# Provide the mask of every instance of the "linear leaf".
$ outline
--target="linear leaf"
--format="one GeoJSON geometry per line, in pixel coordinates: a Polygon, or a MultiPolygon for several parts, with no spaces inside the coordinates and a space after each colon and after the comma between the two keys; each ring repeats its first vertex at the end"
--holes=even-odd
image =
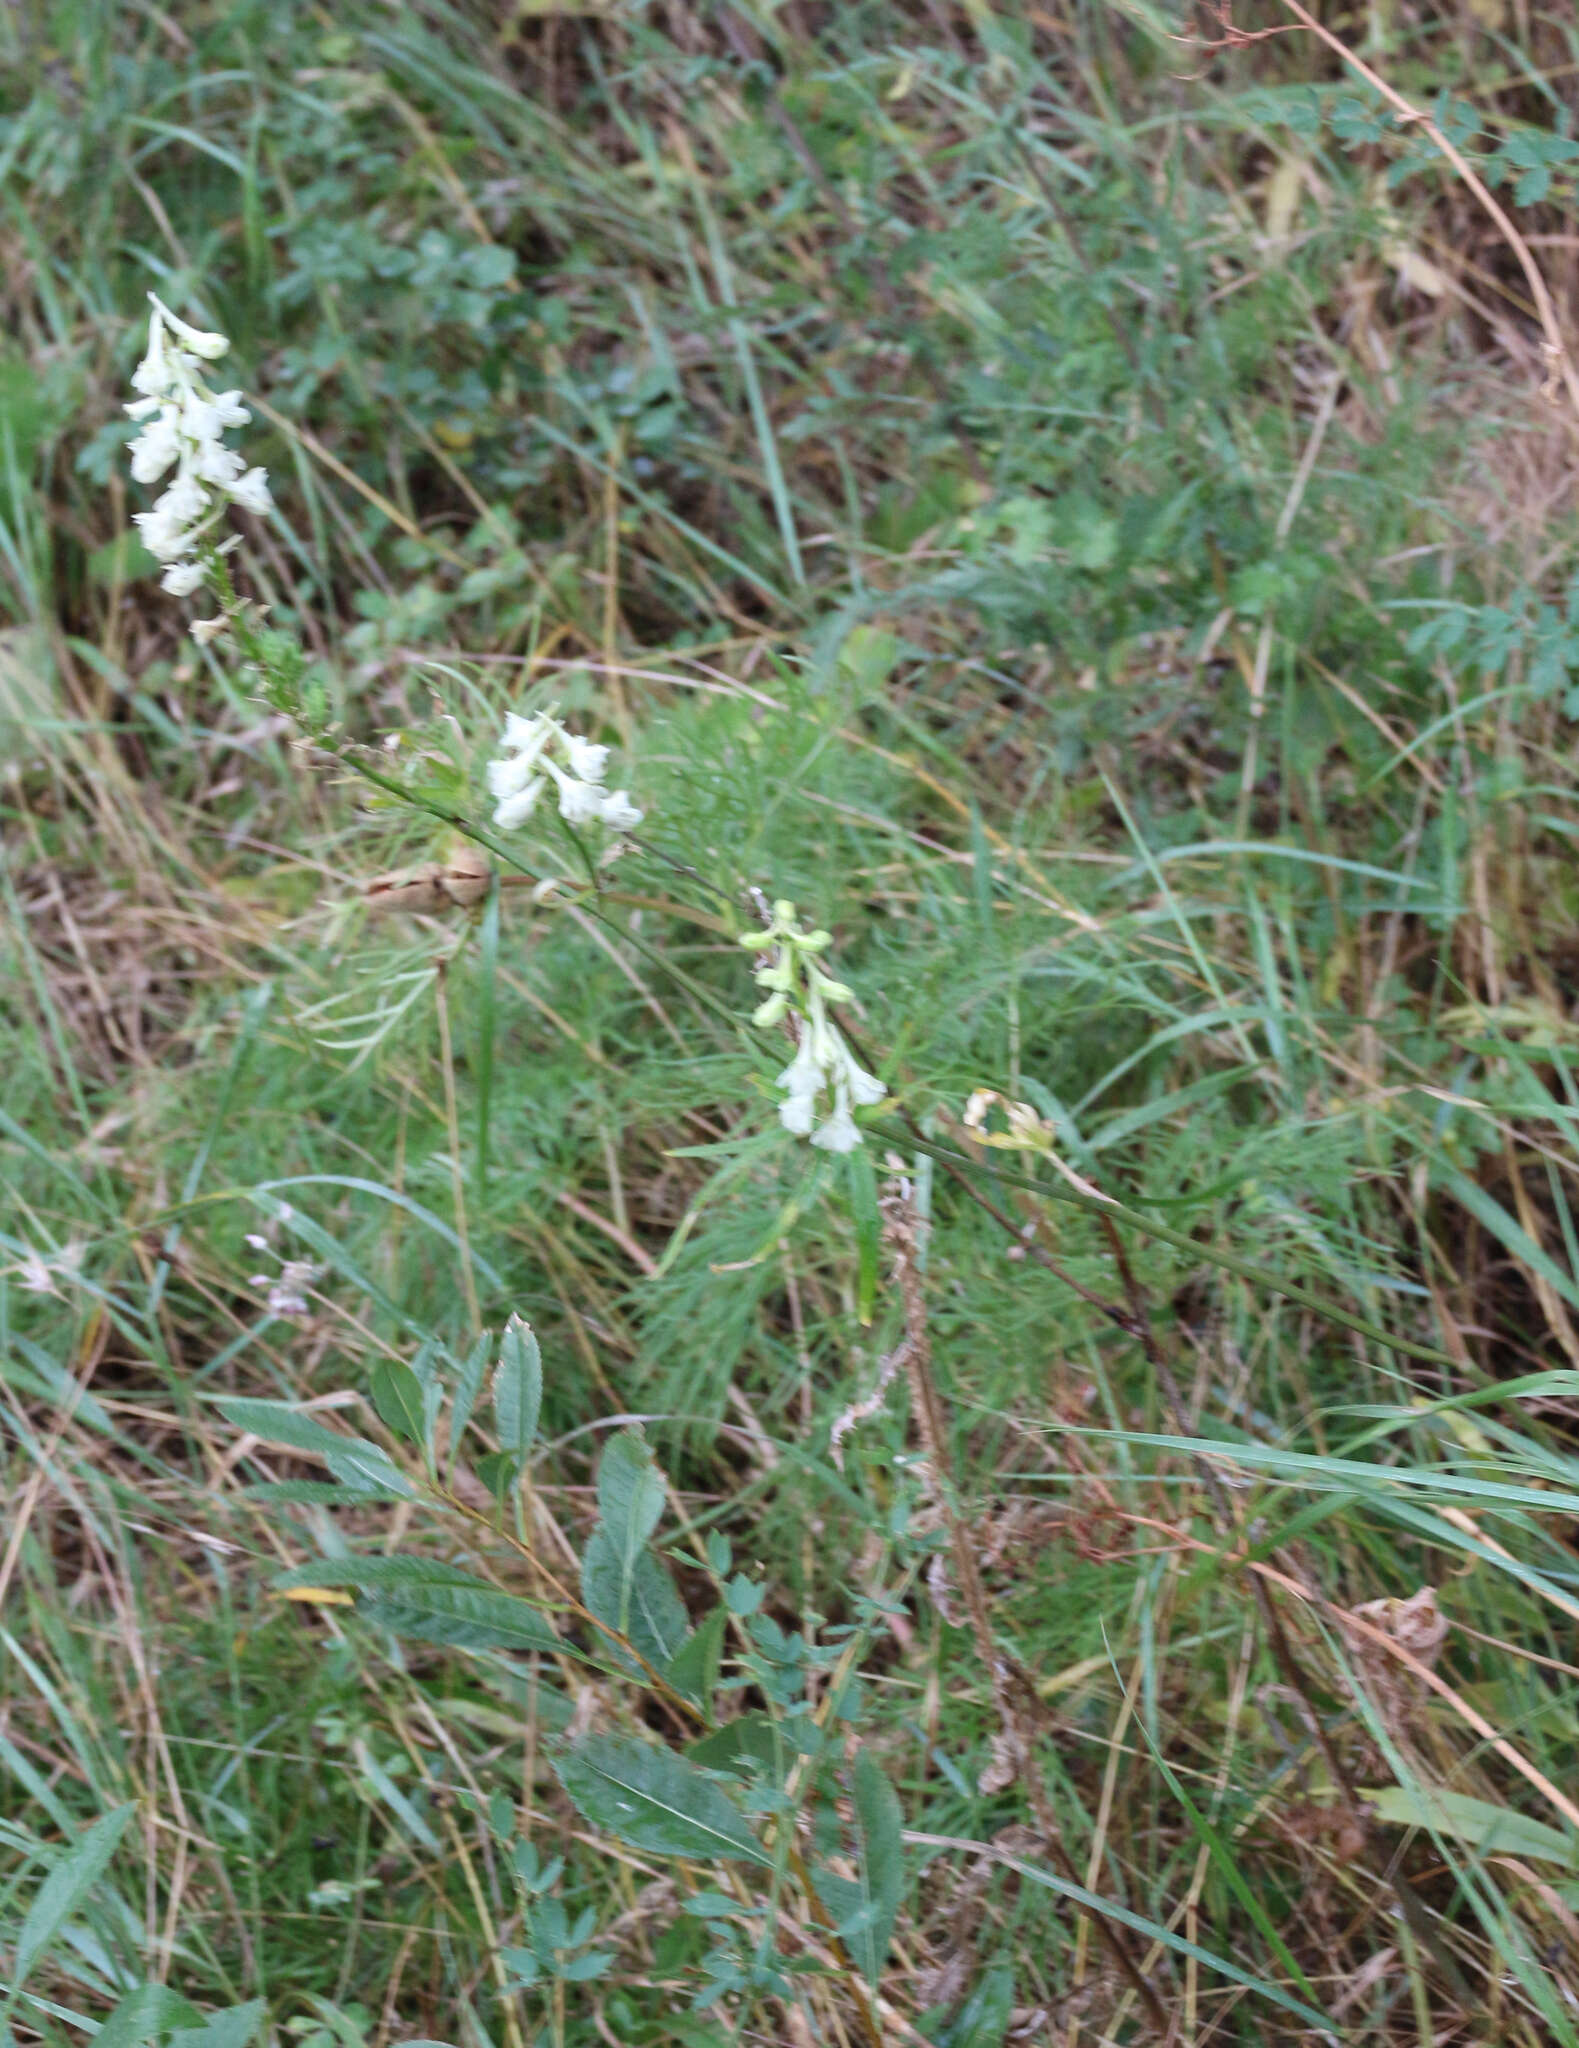
{"type": "Polygon", "coordinates": [[[839,1933],[858,1968],[874,1988],[879,1983],[905,1886],[901,1807],[897,1795],[869,1750],[862,1748],[856,1756],[851,1786],[858,1877],[852,1880],[821,1870],[815,1876],[816,1889],[836,1921],[839,1933]]]}
{"type": "Polygon", "coordinates": [[[490,1346],[489,1335],[485,1332],[476,1341],[457,1372],[456,1389],[452,1408],[450,1434],[451,1458],[455,1455],[461,1437],[469,1423],[483,1384],[490,1346]]]}
{"type": "Polygon", "coordinates": [[[1579,1837],[1561,1831],[1501,1805],[1467,1795],[1424,1787],[1394,1785],[1360,1794],[1384,1822],[1427,1830],[1462,1842],[1480,1854],[1495,1852],[1562,1865],[1571,1871],[1579,1868],[1579,1837]]]}
{"type": "Polygon", "coordinates": [[[30,1905],[17,1942],[10,1989],[13,1998],[46,1948],[81,1903],[106,1868],[135,1809],[130,1803],[106,1814],[84,1831],[74,1847],[53,1866],[30,1905]]]}
{"type": "Polygon", "coordinates": [[[1014,1980],[1012,1967],[1006,1963],[994,1963],[987,1968],[961,2009],[950,2036],[951,2048],[1001,2048],[1012,2016],[1014,1980]]]}
{"type": "Polygon", "coordinates": [[[667,1749],[633,1739],[596,1735],[584,1739],[554,1761],[558,1777],[584,1816],[631,1846],[654,1853],[703,1859],[744,1858],[765,1865],[772,1862],[733,1803],[717,1783],[684,1758],[667,1749]]]}

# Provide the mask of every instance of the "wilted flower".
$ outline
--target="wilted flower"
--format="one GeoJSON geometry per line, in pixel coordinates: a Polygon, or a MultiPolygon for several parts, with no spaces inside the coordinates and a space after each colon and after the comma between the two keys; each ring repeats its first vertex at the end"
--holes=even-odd
{"type": "MultiPolygon", "coordinates": [[[[273,507],[264,468],[243,469],[243,458],[222,441],[226,428],[246,425],[251,417],[238,391],[213,392],[203,380],[201,368],[228,352],[228,338],[189,326],[150,292],[152,309],[147,350],[131,381],[140,396],[124,408],[132,418],[146,422],[130,447],[130,472],[137,483],[154,483],[174,465],[177,473],[149,511],[134,516],[146,547],[166,566],[161,587],[176,595],[192,595],[207,578],[200,547],[229,504],[263,517],[273,507]]],[[[193,634],[201,641],[213,639],[225,627],[223,619],[199,622],[207,630],[193,634]]]]}
{"type": "Polygon", "coordinates": [[[642,821],[644,813],[632,804],[625,789],[609,791],[603,787],[610,749],[572,732],[549,712],[531,715],[508,714],[501,742],[502,753],[487,765],[487,782],[496,802],[494,825],[501,830],[515,829],[529,818],[551,779],[557,788],[559,813],[570,824],[600,823],[616,831],[630,830],[642,821]]]}
{"type": "Polygon", "coordinates": [[[279,1274],[273,1277],[261,1274],[251,1276],[248,1284],[259,1289],[267,1289],[267,1311],[270,1316],[286,1319],[306,1316],[310,1310],[304,1291],[318,1277],[319,1269],[312,1261],[286,1259],[282,1264],[279,1274]]]}
{"type": "Polygon", "coordinates": [[[771,955],[755,969],[755,981],[770,992],[753,1014],[753,1022],[766,1027],[792,1016],[797,1038],[796,1058],[776,1078],[775,1086],[786,1092],[779,1113],[783,1128],[825,1150],[848,1154],[864,1141],[852,1113],[854,1106],[872,1107],[888,1093],[885,1084],[861,1067],[827,1012],[828,1004],[850,1000],[851,989],[824,973],[816,958],[832,943],[829,932],[798,927],[793,902],[775,901],[768,929],[740,940],[750,950],[771,955]],[[819,1099],[825,1091],[832,1093],[832,1112],[819,1124],[819,1099]]]}
{"type": "Polygon", "coordinates": [[[37,1294],[58,1294],[57,1279],[74,1282],[80,1279],[84,1248],[78,1241],[72,1240],[52,1254],[47,1255],[31,1246],[25,1246],[23,1258],[3,1270],[16,1274],[20,1289],[37,1294]]]}

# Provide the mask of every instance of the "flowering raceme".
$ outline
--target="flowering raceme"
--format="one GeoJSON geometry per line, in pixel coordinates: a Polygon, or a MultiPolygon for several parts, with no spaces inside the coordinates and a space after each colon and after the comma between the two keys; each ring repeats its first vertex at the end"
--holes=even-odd
{"type": "Polygon", "coordinates": [[[828,1004],[851,1000],[852,990],[824,973],[817,960],[832,941],[825,930],[805,930],[796,924],[793,902],[775,901],[768,929],[740,940],[748,950],[772,955],[755,969],[756,984],[769,992],[753,1015],[753,1022],[766,1027],[793,1016],[798,1046],[794,1060],[777,1077],[775,1085],[787,1092],[778,1112],[783,1128],[830,1152],[849,1153],[864,1141],[852,1108],[873,1106],[887,1094],[886,1085],[861,1067],[827,1013],[828,1004]],[[818,1125],[819,1097],[826,1091],[832,1094],[832,1112],[818,1125]]]}
{"type": "Polygon", "coordinates": [[[610,749],[573,733],[548,712],[530,715],[507,714],[500,755],[488,764],[487,780],[496,804],[493,823],[500,830],[513,830],[526,822],[551,782],[556,786],[560,815],[570,824],[600,823],[616,831],[633,830],[645,814],[631,803],[625,789],[609,791],[603,786],[610,749]]]}
{"type": "MultiPolygon", "coordinates": [[[[202,366],[226,354],[230,344],[225,336],[192,328],[150,292],[151,315],[147,350],[131,381],[139,397],[124,408],[130,417],[144,423],[129,448],[132,479],[145,484],[157,482],[174,466],[177,472],[150,510],[134,516],[145,545],[165,566],[161,587],[176,595],[190,595],[204,584],[208,569],[200,551],[215,523],[232,504],[261,517],[273,507],[264,468],[245,469],[242,458],[223,441],[226,429],[246,425],[251,418],[238,390],[214,392],[202,377],[202,366]]],[[[220,553],[237,543],[223,543],[220,553]]]]}

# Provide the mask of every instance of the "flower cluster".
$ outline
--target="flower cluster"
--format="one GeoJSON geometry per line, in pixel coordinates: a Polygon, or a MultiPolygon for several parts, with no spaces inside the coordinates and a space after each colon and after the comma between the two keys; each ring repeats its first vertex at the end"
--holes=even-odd
{"type": "Polygon", "coordinates": [[[863,1142],[852,1107],[874,1105],[888,1093],[884,1084],[860,1066],[827,1013],[829,1004],[851,1000],[852,990],[824,973],[817,960],[831,942],[828,931],[797,926],[793,902],[775,901],[767,929],[741,938],[747,950],[772,955],[755,969],[755,981],[768,993],[753,1015],[753,1023],[767,1027],[792,1016],[798,1043],[795,1059],[778,1075],[775,1085],[787,1092],[779,1112],[783,1128],[830,1152],[849,1153],[863,1142]],[[819,1097],[826,1091],[832,1094],[832,1112],[818,1125],[819,1097]]]}
{"type": "MultiPolygon", "coordinates": [[[[203,379],[202,367],[228,352],[228,338],[189,326],[149,293],[152,308],[147,351],[131,382],[140,396],[124,408],[132,419],[146,422],[130,446],[131,474],[137,483],[155,483],[175,464],[176,474],[149,511],[134,516],[146,547],[166,566],[161,586],[175,595],[190,595],[204,583],[207,571],[199,546],[229,504],[263,516],[273,505],[264,468],[244,469],[243,459],[222,440],[226,429],[247,424],[251,417],[238,390],[214,392],[203,379]]],[[[199,638],[211,638],[223,620],[198,622],[211,630],[199,638]]]]}
{"type": "Polygon", "coordinates": [[[559,814],[571,825],[600,823],[616,831],[633,829],[644,817],[623,788],[610,791],[603,786],[610,749],[573,733],[549,713],[507,715],[500,755],[488,764],[487,780],[496,802],[493,824],[503,831],[525,824],[551,781],[557,786],[559,814]]]}

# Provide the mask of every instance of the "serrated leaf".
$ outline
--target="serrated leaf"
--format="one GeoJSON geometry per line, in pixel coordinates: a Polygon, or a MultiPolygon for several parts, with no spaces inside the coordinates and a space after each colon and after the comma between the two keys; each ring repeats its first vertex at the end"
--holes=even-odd
{"type": "Polygon", "coordinates": [[[816,1889],[836,1921],[839,1933],[856,1965],[874,1989],[879,1982],[905,1887],[901,1808],[897,1795],[869,1750],[862,1748],[856,1755],[851,1786],[858,1877],[852,1881],[825,1870],[815,1874],[816,1889]]]}
{"type": "Polygon", "coordinates": [[[18,1937],[11,1972],[11,1995],[13,1999],[36,1962],[81,1903],[106,1868],[135,1810],[130,1803],[104,1815],[86,1829],[73,1847],[51,1869],[32,1900],[18,1937]]]}
{"type": "Polygon", "coordinates": [[[410,1367],[398,1360],[382,1359],[374,1366],[370,1380],[371,1397],[378,1416],[393,1433],[415,1444],[424,1444],[427,1436],[424,1393],[421,1381],[410,1367]]]}
{"type": "Polygon", "coordinates": [[[502,1453],[520,1460],[529,1452],[536,1438],[542,1393],[542,1372],[539,1345],[529,1325],[516,1315],[511,1317],[503,1333],[493,1387],[495,1415],[502,1453]]]}
{"type": "Polygon", "coordinates": [[[719,1785],[688,1760],[667,1749],[632,1739],[594,1734],[557,1758],[554,1766],[562,1784],[586,1818],[633,1847],[654,1853],[701,1859],[744,1858],[766,1866],[772,1862],[743,1817],[719,1785]]]}

